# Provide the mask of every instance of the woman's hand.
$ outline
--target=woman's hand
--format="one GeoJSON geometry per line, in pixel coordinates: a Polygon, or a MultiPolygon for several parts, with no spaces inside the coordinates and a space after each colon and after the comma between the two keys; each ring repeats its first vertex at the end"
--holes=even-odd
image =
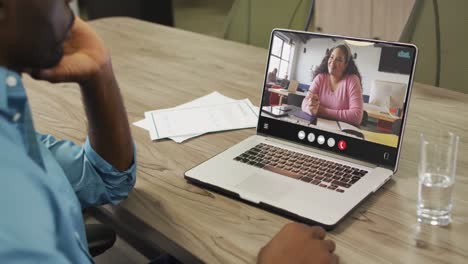
{"type": "Polygon", "coordinates": [[[83,21],[77,16],[71,30],[69,38],[66,39],[64,45],[64,55],[59,64],[52,68],[40,70],[36,72],[33,71],[32,76],[35,78],[48,81],[55,83],[64,82],[74,82],[82,84],[87,82],[106,71],[104,69],[111,66],[109,53],[104,46],[103,42],[88,24],[83,21]]]}
{"type": "Polygon", "coordinates": [[[316,116],[317,116],[319,109],[320,105],[320,101],[318,95],[319,94],[311,94],[313,95],[309,97],[309,109],[311,113],[312,114],[316,116]]]}

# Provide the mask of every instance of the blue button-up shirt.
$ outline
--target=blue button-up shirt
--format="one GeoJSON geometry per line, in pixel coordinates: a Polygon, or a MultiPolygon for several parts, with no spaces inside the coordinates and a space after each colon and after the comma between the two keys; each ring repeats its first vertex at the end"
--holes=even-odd
{"type": "Polygon", "coordinates": [[[110,203],[115,204],[126,197],[135,184],[136,172],[135,162],[127,171],[120,172],[97,154],[93,149],[88,139],[82,147],[70,141],[58,140],[51,136],[38,134],[34,128],[27,98],[20,76],[16,73],[0,67],[0,263],[88,263],[93,261],[89,254],[82,215],[82,209],[89,206],[110,203]]]}

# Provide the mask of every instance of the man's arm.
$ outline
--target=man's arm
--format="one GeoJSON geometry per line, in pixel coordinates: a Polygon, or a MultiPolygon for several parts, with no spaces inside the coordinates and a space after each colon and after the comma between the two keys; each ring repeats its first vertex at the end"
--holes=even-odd
{"type": "Polygon", "coordinates": [[[39,135],[39,140],[55,157],[67,176],[75,191],[83,207],[108,203],[119,203],[134,186],[136,173],[134,149],[127,118],[118,86],[112,68],[110,56],[102,41],[89,25],[77,17],[69,37],[64,44],[64,56],[56,67],[33,72],[33,77],[55,83],[66,82],[75,82],[80,84],[84,104],[88,121],[88,139],[83,146],[75,145],[72,141],[58,140],[49,135],[39,135]]]}
{"type": "Polygon", "coordinates": [[[38,134],[38,140],[42,145],[48,149],[65,173],[79,200],[82,208],[109,203],[116,204],[127,197],[129,192],[131,191],[135,183],[136,177],[136,166],[134,161],[132,166],[124,171],[119,171],[100,156],[92,147],[89,138],[85,141],[84,145],[78,145],[68,140],[58,140],[50,135],[46,135],[38,134]]]}
{"type": "Polygon", "coordinates": [[[133,161],[133,144],[127,118],[122,99],[112,68],[110,60],[97,74],[88,81],[81,84],[81,91],[89,125],[88,132],[90,141],[92,146],[100,156],[120,171],[124,171],[130,167],[133,161]]]}
{"type": "Polygon", "coordinates": [[[132,165],[133,159],[133,145],[127,117],[116,79],[113,72],[110,56],[102,41],[89,25],[77,17],[69,37],[64,44],[64,57],[56,67],[38,72],[34,77],[52,82],[76,82],[80,85],[89,126],[88,131],[90,141],[93,148],[101,157],[120,171],[124,171],[132,165]]]}

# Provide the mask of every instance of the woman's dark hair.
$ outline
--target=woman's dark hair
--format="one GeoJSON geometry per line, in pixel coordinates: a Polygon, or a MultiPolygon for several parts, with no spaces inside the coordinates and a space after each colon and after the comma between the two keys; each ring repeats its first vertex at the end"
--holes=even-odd
{"type": "Polygon", "coordinates": [[[357,75],[361,83],[361,88],[362,86],[362,78],[360,73],[355,63],[350,49],[347,45],[343,44],[341,44],[336,46],[331,49],[327,49],[326,54],[318,68],[313,72],[312,81],[318,75],[324,73],[328,74],[328,61],[333,51],[337,48],[341,49],[345,54],[347,66],[343,73],[344,77],[346,75],[352,74],[357,75]]]}

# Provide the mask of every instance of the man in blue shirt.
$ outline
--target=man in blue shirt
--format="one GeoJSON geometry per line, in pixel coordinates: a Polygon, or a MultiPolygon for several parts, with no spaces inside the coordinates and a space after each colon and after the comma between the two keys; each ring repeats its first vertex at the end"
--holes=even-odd
{"type": "Polygon", "coordinates": [[[88,263],[93,261],[89,254],[81,210],[89,206],[110,203],[115,204],[125,198],[135,184],[135,154],[124,105],[112,69],[110,56],[95,33],[81,20],[75,19],[68,6],[68,0],[0,0],[0,208],[0,263],[18,262],[23,263],[88,263]],[[83,103],[85,107],[88,121],[88,137],[83,146],[74,144],[70,141],[58,140],[49,135],[41,135],[35,131],[26,94],[20,76],[20,72],[29,72],[36,78],[53,82],[76,82],[80,84],[83,103]]]}
{"type": "MultiPolygon", "coordinates": [[[[135,152],[122,99],[112,68],[110,57],[102,42],[86,23],[74,17],[67,4],[72,0],[0,0],[0,205],[0,263],[89,263],[93,261],[89,253],[81,211],[88,206],[110,203],[116,204],[126,197],[136,182],[135,152]],[[40,134],[35,131],[27,97],[21,79],[20,73],[28,73],[35,78],[52,82],[75,82],[79,84],[88,122],[88,137],[82,146],[66,140],[57,140],[53,136],[40,134]]],[[[298,224],[288,224],[259,252],[258,263],[337,263],[334,242],[324,239],[326,231],[317,227],[308,227],[298,224]]]]}

